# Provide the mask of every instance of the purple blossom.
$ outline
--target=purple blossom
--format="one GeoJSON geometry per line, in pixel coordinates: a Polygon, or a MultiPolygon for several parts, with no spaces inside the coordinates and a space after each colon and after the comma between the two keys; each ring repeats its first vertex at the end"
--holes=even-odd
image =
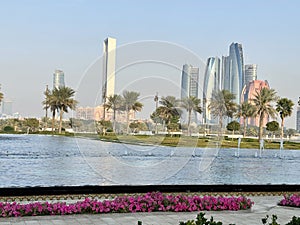
{"type": "MultiPolygon", "coordinates": [[[[245,197],[221,197],[205,196],[201,197],[196,195],[195,196],[179,195],[166,195],[159,192],[152,192],[139,196],[126,196],[118,197],[113,200],[107,200],[101,201],[87,198],[84,200],[71,204],[67,204],[64,202],[51,203],[45,202],[39,202],[24,204],[13,202],[12,203],[6,202],[0,202],[0,217],[15,217],[24,216],[47,215],[60,215],[86,213],[132,213],[137,212],[170,211],[179,212],[211,210],[217,211],[222,210],[234,210],[232,211],[250,209],[254,203],[249,199],[245,197]]],[[[299,195],[296,202],[292,196],[293,201],[299,206],[299,195]]]]}
{"type": "Polygon", "coordinates": [[[279,205],[284,206],[300,207],[300,194],[294,194],[292,195],[284,195],[284,199],[282,199],[279,203],[279,205]]]}

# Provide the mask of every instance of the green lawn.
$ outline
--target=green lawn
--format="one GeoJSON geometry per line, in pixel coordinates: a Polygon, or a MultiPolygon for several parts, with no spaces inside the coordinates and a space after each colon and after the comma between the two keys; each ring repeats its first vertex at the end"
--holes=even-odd
{"type": "MultiPolygon", "coordinates": [[[[107,141],[124,143],[137,144],[154,145],[158,145],[178,147],[208,147],[215,148],[213,147],[230,148],[237,148],[238,143],[237,139],[223,139],[219,141],[217,137],[211,138],[202,138],[182,136],[183,137],[174,137],[159,135],[150,136],[138,135],[134,136],[128,135],[114,135],[110,134],[105,136],[99,136],[97,137],[103,141],[107,141]]],[[[257,139],[250,139],[244,138],[241,142],[240,148],[244,148],[259,149],[259,143],[257,139]]],[[[281,143],[277,142],[265,141],[265,149],[279,149],[281,143]]],[[[287,141],[284,144],[284,149],[293,149],[297,150],[300,149],[300,143],[296,143],[287,141]]]]}

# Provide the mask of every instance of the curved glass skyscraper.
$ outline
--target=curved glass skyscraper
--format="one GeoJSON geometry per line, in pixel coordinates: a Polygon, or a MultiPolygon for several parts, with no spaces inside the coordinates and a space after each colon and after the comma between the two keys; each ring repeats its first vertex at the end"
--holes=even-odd
{"type": "Polygon", "coordinates": [[[204,80],[203,93],[203,119],[205,124],[210,123],[217,123],[211,115],[210,111],[208,108],[209,103],[210,105],[210,100],[212,97],[213,90],[214,91],[220,90],[221,86],[220,65],[220,59],[217,57],[209,57],[207,61],[205,72],[204,80]]]}
{"type": "Polygon", "coordinates": [[[229,54],[229,59],[227,65],[229,67],[230,87],[230,92],[235,95],[235,102],[240,105],[240,96],[245,83],[244,68],[244,63],[243,56],[242,45],[238,43],[233,43],[230,45],[229,54]]]}

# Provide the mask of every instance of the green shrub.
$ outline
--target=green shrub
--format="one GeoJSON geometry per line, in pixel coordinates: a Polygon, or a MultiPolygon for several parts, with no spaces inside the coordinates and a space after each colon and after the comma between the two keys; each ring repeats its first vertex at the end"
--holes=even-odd
{"type": "Polygon", "coordinates": [[[14,128],[10,126],[5,126],[3,130],[5,132],[14,132],[14,128]]]}

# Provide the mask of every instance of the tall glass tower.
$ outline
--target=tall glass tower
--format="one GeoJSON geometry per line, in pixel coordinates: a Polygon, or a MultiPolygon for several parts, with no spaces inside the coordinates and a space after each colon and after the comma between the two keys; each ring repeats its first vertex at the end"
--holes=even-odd
{"type": "Polygon", "coordinates": [[[256,80],[257,80],[257,64],[249,64],[245,65],[245,85],[249,84],[251,81],[256,80]]]}
{"type": "Polygon", "coordinates": [[[229,54],[229,65],[230,81],[231,85],[230,89],[231,93],[235,95],[235,102],[240,105],[240,96],[245,83],[244,68],[244,63],[243,56],[242,45],[238,43],[233,43],[230,45],[229,54]]]}
{"type": "Polygon", "coordinates": [[[210,123],[216,123],[216,122],[211,115],[210,111],[208,108],[210,101],[211,100],[213,91],[216,91],[221,89],[221,85],[220,66],[220,59],[217,57],[209,57],[207,61],[205,72],[204,80],[203,93],[203,119],[205,124],[210,123]]]}
{"type": "Polygon", "coordinates": [[[103,43],[103,75],[102,82],[103,80],[102,91],[102,103],[105,103],[108,96],[114,95],[115,91],[115,72],[116,52],[116,39],[112,38],[108,37],[110,38],[105,39],[103,43]]]}
{"type": "MultiPolygon", "coordinates": [[[[191,65],[186,64],[184,65],[183,66],[182,72],[181,87],[181,99],[184,99],[191,96],[198,98],[198,94],[199,74],[199,67],[194,67],[191,65]]],[[[197,120],[196,113],[194,114],[192,114],[192,122],[196,122],[197,124],[197,120]]],[[[186,121],[187,116],[184,112],[182,115],[182,120],[185,121],[186,121]]]]}
{"type": "Polygon", "coordinates": [[[64,72],[60,70],[55,70],[54,74],[53,75],[53,89],[55,88],[59,89],[58,88],[65,86],[64,77],[64,72]]]}

